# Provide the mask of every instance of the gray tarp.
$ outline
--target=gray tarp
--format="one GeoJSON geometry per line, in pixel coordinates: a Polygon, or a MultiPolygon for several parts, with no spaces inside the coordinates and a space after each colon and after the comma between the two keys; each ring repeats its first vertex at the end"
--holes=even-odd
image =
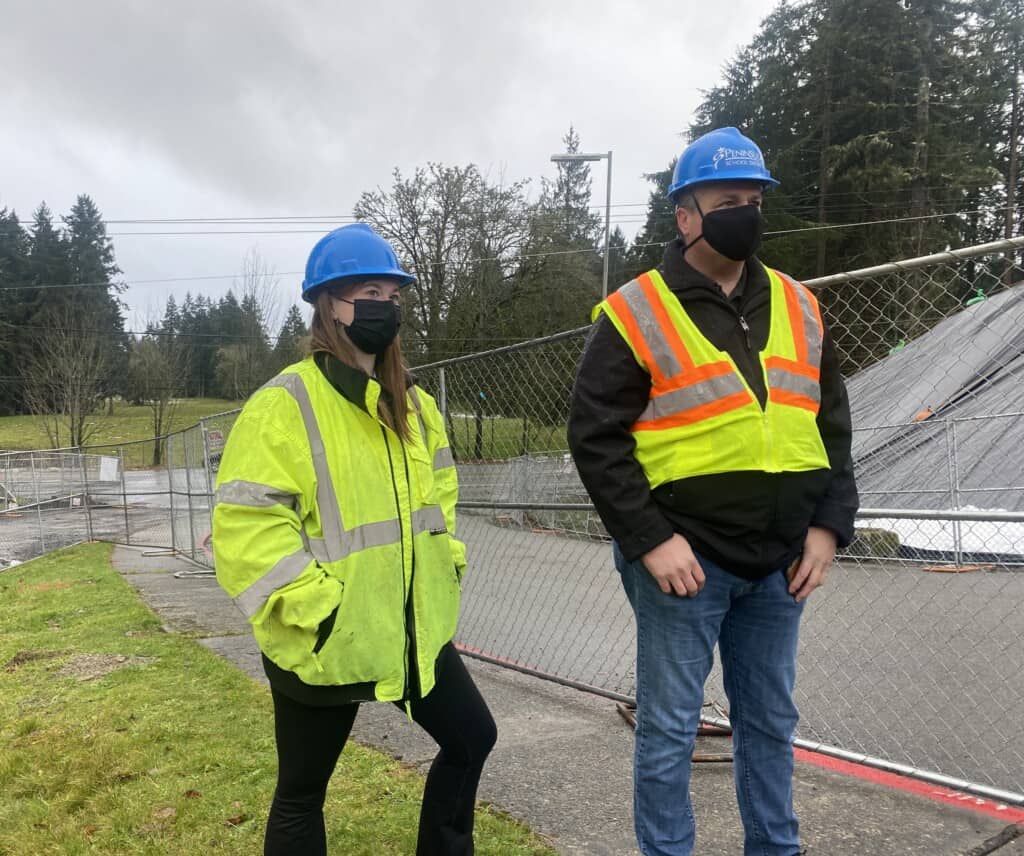
{"type": "Polygon", "coordinates": [[[1024,510],[1024,472],[1021,463],[1024,446],[1024,417],[1015,414],[1024,413],[1024,285],[1019,285],[965,309],[885,359],[848,380],[855,435],[853,449],[863,507],[946,509],[969,506],[993,509],[1024,510]]]}

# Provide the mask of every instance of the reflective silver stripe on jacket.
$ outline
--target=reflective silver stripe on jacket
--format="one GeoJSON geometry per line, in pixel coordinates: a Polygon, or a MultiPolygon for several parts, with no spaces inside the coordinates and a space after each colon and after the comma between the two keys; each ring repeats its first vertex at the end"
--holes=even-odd
{"type": "Polygon", "coordinates": [[[292,395],[299,407],[312,455],[317,482],[317,501],[328,561],[336,561],[343,557],[345,536],[340,508],[328,465],[322,435],[314,413],[307,389],[299,374],[289,373],[276,376],[266,383],[263,388],[282,387],[292,395]]]}
{"type": "Polygon", "coordinates": [[[742,381],[733,371],[650,399],[645,409],[637,420],[643,422],[676,415],[734,394],[747,391],[742,381]]]}
{"type": "MultiPolygon", "coordinates": [[[[411,386],[409,390],[410,397],[417,409],[417,415],[425,448],[429,448],[427,427],[422,416],[422,407],[420,397],[415,386],[411,386]]],[[[456,465],[450,447],[445,447],[437,450],[434,455],[433,462],[433,469],[436,470],[456,465]]]]}
{"type": "Polygon", "coordinates": [[[295,507],[297,501],[296,497],[273,486],[244,480],[236,480],[219,485],[216,491],[215,502],[219,504],[223,502],[231,504],[252,507],[272,507],[276,505],[283,505],[289,507],[295,507]]]}
{"type": "Polygon", "coordinates": [[[313,555],[303,549],[284,557],[267,572],[234,598],[235,603],[247,618],[251,618],[264,604],[273,592],[287,585],[299,577],[313,559],[313,555]]]}
{"type": "Polygon", "coordinates": [[[430,531],[436,534],[446,531],[446,522],[443,511],[439,505],[431,505],[412,512],[412,527],[414,536],[424,531],[430,531]]]}
{"type": "Polygon", "coordinates": [[[807,397],[820,404],[821,396],[819,383],[806,376],[778,368],[768,369],[768,378],[770,388],[783,390],[807,397]]]}
{"type": "Polygon", "coordinates": [[[801,312],[808,349],[808,362],[816,368],[820,367],[822,348],[822,331],[817,314],[815,313],[811,297],[803,286],[782,276],[784,287],[793,289],[797,297],[801,312]]]}
{"type": "Polygon", "coordinates": [[[414,384],[408,388],[409,395],[415,406],[423,443],[425,448],[428,448],[427,437],[427,431],[425,422],[422,416],[422,408],[418,392],[414,384]]]}
{"type": "MultiPolygon", "coordinates": [[[[327,562],[343,558],[366,549],[399,543],[401,536],[400,522],[396,519],[366,524],[345,532],[343,548],[340,554],[333,559],[328,558],[323,540],[310,538],[302,528],[303,548],[285,557],[234,599],[248,618],[255,614],[275,591],[296,580],[313,560],[327,562]]],[[[441,526],[445,525],[442,514],[441,526]]]]}
{"type": "Polygon", "coordinates": [[[664,334],[640,282],[634,279],[617,290],[628,306],[648,345],[650,352],[662,374],[667,378],[678,375],[682,370],[675,353],[664,334]]]}

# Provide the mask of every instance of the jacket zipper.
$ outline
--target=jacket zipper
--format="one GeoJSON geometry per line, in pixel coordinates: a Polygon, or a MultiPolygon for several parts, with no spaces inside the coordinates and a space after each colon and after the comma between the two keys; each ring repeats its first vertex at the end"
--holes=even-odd
{"type": "Polygon", "coordinates": [[[408,622],[408,605],[410,588],[406,587],[404,571],[404,538],[401,531],[402,523],[402,516],[391,448],[386,429],[381,425],[382,434],[387,451],[395,502],[395,507],[399,522],[400,532],[401,566],[403,597],[403,624],[405,635],[405,643],[403,651],[403,666],[404,670],[403,697],[408,699],[410,685],[408,664],[410,652],[409,647],[410,640],[408,622]]]}
{"type": "Polygon", "coordinates": [[[740,326],[743,331],[746,344],[748,350],[752,355],[753,351],[750,336],[750,327],[744,316],[738,313],[738,318],[740,326]]]}
{"type": "MultiPolygon", "coordinates": [[[[416,562],[415,547],[413,547],[411,562],[409,593],[406,605],[407,640],[409,647],[407,674],[411,675],[411,690],[416,694],[410,698],[421,698],[421,685],[418,666],[418,658],[416,642],[416,631],[414,595],[415,566],[416,562]]],[[[408,457],[405,453],[405,446],[403,442],[402,447],[405,467],[407,498],[412,509],[412,499],[411,486],[409,478],[409,462],[408,457]]]]}

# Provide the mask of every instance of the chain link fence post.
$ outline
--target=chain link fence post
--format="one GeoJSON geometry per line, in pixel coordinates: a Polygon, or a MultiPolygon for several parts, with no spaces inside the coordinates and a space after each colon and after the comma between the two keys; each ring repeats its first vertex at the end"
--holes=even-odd
{"type": "Polygon", "coordinates": [[[122,496],[122,502],[124,514],[125,536],[125,545],[131,545],[130,519],[127,496],[127,489],[125,469],[125,465],[124,446],[118,446],[119,468],[119,473],[122,496]]]}

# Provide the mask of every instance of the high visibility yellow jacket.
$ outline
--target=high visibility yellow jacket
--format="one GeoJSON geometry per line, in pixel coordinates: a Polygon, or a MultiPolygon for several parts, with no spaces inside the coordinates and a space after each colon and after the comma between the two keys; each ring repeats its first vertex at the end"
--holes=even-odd
{"type": "Polygon", "coordinates": [[[381,385],[340,363],[340,370],[363,379],[349,385],[358,392],[351,398],[338,391],[310,357],[285,369],[251,397],[232,428],[219,468],[213,521],[213,541],[217,579],[250,621],[260,648],[273,663],[313,686],[372,684],[376,700],[389,701],[425,696],[433,688],[438,651],[454,637],[466,547],[454,537],[457,482],[453,457],[435,401],[416,386],[409,389],[411,441],[405,442],[376,415],[381,385]]]}
{"type": "Polygon", "coordinates": [[[821,398],[819,385],[821,354],[824,329],[816,299],[805,287],[775,270],[767,269],[771,292],[770,329],[767,344],[759,356],[767,391],[767,402],[763,409],[730,356],[713,345],[701,332],[655,268],[622,287],[595,308],[594,315],[604,312],[652,379],[648,406],[631,429],[636,444],[635,455],[652,487],[691,477],[737,471],[796,472],[829,468],[829,462],[816,420],[821,398]]]}

